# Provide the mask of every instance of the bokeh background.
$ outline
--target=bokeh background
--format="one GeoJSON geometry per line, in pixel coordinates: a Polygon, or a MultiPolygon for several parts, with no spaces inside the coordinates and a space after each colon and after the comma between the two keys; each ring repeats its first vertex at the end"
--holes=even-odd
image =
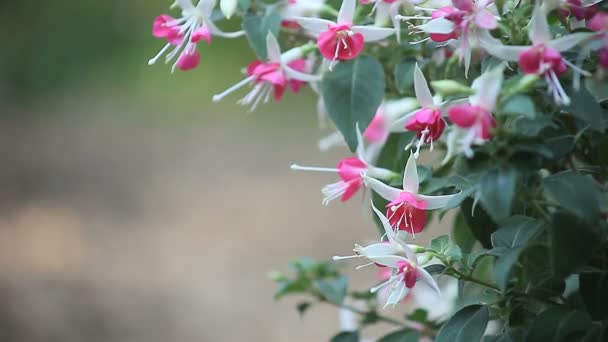
{"type": "MultiPolygon", "coordinates": [[[[147,61],[163,44],[150,36],[151,22],[157,14],[168,11],[169,0],[52,0],[1,0],[0,5],[1,40],[0,73],[0,341],[122,342],[211,341],[323,341],[338,331],[338,316],[333,308],[315,308],[302,319],[293,308],[296,299],[273,302],[274,285],[267,277],[268,270],[286,270],[288,261],[301,255],[324,259],[336,254],[348,254],[354,242],[366,242],[376,238],[376,232],[359,201],[322,208],[320,186],[334,180],[331,175],[293,173],[288,166],[293,163],[331,166],[348,152],[340,149],[323,155],[315,146],[324,133],[319,131],[312,92],[308,89],[296,96],[288,94],[283,103],[262,106],[253,115],[235,104],[238,94],[219,104],[211,104],[211,95],[241,79],[240,69],[254,58],[244,40],[215,40],[211,47],[202,47],[202,65],[195,72],[170,74],[169,66],[147,66],[147,61]]],[[[355,285],[361,289],[373,283],[373,273],[358,272],[355,285]]]]}

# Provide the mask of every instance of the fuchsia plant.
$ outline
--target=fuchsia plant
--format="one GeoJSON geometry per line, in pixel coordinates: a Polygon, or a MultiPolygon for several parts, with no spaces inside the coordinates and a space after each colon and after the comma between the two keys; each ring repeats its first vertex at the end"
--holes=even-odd
{"type": "Polygon", "coordinates": [[[248,0],[178,0],[173,6],[181,13],[175,18],[163,13],[153,21],[153,36],[167,43],[149,63],[154,64],[162,57],[176,69],[190,71],[201,65],[199,42],[213,43],[213,39],[245,37],[257,57],[243,71],[245,78],[212,98],[215,103],[242,89],[250,89],[238,103],[255,110],[263,103],[283,100],[287,89],[296,95],[309,86],[318,97],[316,109],[322,128],[331,130],[319,143],[320,150],[341,147],[344,157],[332,168],[291,165],[292,170],[334,173],[337,181],[321,188],[323,206],[335,200],[352,201],[360,192],[380,231],[379,241],[365,246],[355,245],[354,254],[321,263],[304,258],[291,263],[295,275],[271,274],[279,286],[276,298],[292,294],[308,295],[310,299],[297,305],[301,314],[317,303],[331,304],[349,312],[351,320],[331,341],[363,341],[362,329],[382,321],[398,327],[379,341],[435,340],[440,341],[608,341],[608,312],[606,302],[608,267],[608,110],[608,4],[582,0],[288,0],[270,1],[248,0]],[[333,261],[363,258],[365,265],[383,272],[381,283],[357,292],[333,261]],[[229,33],[220,30],[218,21],[232,17],[243,17],[243,30],[229,33]],[[401,320],[390,310],[396,306],[417,308],[401,320]],[[419,238],[432,240],[428,246],[418,245],[419,238]],[[434,306],[444,308],[440,314],[431,314],[434,306]],[[437,233],[451,229],[452,238],[437,233]],[[361,321],[352,323],[352,315],[361,315],[361,321]]]}

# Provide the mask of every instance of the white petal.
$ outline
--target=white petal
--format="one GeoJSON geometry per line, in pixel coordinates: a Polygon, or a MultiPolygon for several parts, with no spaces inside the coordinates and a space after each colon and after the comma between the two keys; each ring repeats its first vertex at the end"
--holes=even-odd
{"type": "Polygon", "coordinates": [[[414,115],[417,111],[418,110],[415,110],[411,112],[396,120],[392,122],[389,128],[389,131],[394,132],[404,132],[408,130],[404,127],[407,123],[414,115]]]}
{"type": "Polygon", "coordinates": [[[401,20],[396,17],[399,13],[399,9],[402,4],[398,1],[397,1],[392,4],[391,5],[389,11],[389,15],[391,19],[396,35],[397,40],[400,44],[401,40],[401,20]]]}
{"type": "Polygon", "coordinates": [[[394,231],[390,224],[389,220],[374,206],[373,201],[371,204],[373,210],[382,223],[386,235],[389,241],[389,242],[394,243],[396,240],[394,231]]]}
{"type": "Polygon", "coordinates": [[[389,186],[373,178],[363,175],[363,179],[367,186],[374,190],[375,192],[388,201],[392,201],[398,198],[402,190],[395,188],[389,186]]]}
{"type": "Polygon", "coordinates": [[[492,37],[487,31],[483,31],[479,36],[481,44],[488,53],[494,56],[503,60],[510,61],[519,61],[519,54],[529,48],[529,46],[510,46],[504,45],[499,40],[492,37]]]}
{"type": "Polygon", "coordinates": [[[403,261],[407,262],[407,259],[403,257],[395,255],[371,255],[367,256],[366,254],[366,258],[373,262],[380,264],[380,265],[392,268],[398,268],[398,264],[402,263],[403,261]]]}
{"type": "Polygon", "coordinates": [[[205,23],[209,29],[212,34],[218,36],[226,38],[237,38],[242,36],[246,34],[244,30],[233,32],[224,32],[219,29],[211,20],[206,20],[205,23]]]}
{"type": "Polygon", "coordinates": [[[430,33],[446,34],[451,33],[454,29],[454,23],[442,17],[439,18],[433,19],[422,25],[417,26],[415,27],[425,32],[430,33]]]}
{"type": "Polygon", "coordinates": [[[297,80],[305,82],[313,82],[312,83],[320,81],[322,77],[318,75],[309,74],[298,71],[292,68],[287,65],[284,65],[283,68],[288,78],[297,80]]]}
{"type": "Polygon", "coordinates": [[[439,294],[441,293],[439,288],[436,282],[433,278],[424,268],[420,267],[417,268],[419,278],[417,279],[432,289],[439,294]]]}
{"type": "Polygon", "coordinates": [[[546,44],[552,47],[559,51],[565,51],[570,49],[585,40],[594,36],[594,33],[586,32],[578,32],[561,37],[550,41],[546,44]]]}
{"type": "Polygon", "coordinates": [[[342,0],[342,4],[337,17],[337,23],[340,24],[352,24],[353,21],[356,4],[356,0],[342,0]]]}
{"type": "Polygon", "coordinates": [[[418,200],[424,200],[426,204],[425,210],[432,210],[439,209],[445,207],[450,200],[460,194],[460,191],[459,193],[451,195],[430,196],[428,195],[417,195],[418,200]]]}
{"type": "Polygon", "coordinates": [[[434,103],[432,95],[427,83],[423,73],[416,62],[414,70],[414,84],[416,97],[419,103],[423,107],[430,108],[434,107],[434,103]]]}
{"type": "Polygon", "coordinates": [[[358,121],[355,125],[356,136],[357,138],[357,143],[356,154],[359,160],[363,161],[367,163],[364,143],[363,138],[361,131],[359,127],[358,121]]]}
{"type": "Polygon", "coordinates": [[[185,11],[188,10],[192,10],[195,8],[191,0],[177,0],[178,5],[185,11]]]}
{"type": "Polygon", "coordinates": [[[316,37],[321,33],[327,31],[329,26],[335,24],[334,22],[328,20],[317,18],[297,17],[292,18],[310,34],[316,37]]]}
{"type": "Polygon", "coordinates": [[[476,92],[470,98],[470,102],[475,105],[481,106],[491,112],[495,107],[497,98],[502,88],[504,64],[501,64],[493,69],[484,73],[475,80],[472,85],[472,89],[476,92]]]}
{"type": "Polygon", "coordinates": [[[377,244],[372,244],[365,247],[359,250],[358,249],[358,253],[366,257],[375,257],[396,256],[400,251],[395,244],[389,243],[375,243],[377,244]]]}
{"type": "MultiPolygon", "coordinates": [[[[220,0],[220,8],[225,17],[229,19],[233,16],[236,11],[238,3],[238,0],[220,0]]],[[[206,1],[208,0],[202,0],[201,2],[206,1]]],[[[200,2],[199,4],[200,7],[200,2]]]]}
{"type": "Polygon", "coordinates": [[[267,58],[268,60],[276,63],[281,61],[281,52],[279,44],[277,40],[274,35],[270,32],[269,31],[266,38],[267,58]]]}
{"type": "Polygon", "coordinates": [[[363,35],[365,42],[372,42],[381,40],[386,38],[395,33],[395,30],[392,28],[384,28],[373,26],[353,26],[352,28],[353,32],[359,33],[363,35]]]}
{"type": "Polygon", "coordinates": [[[529,37],[533,44],[538,44],[548,42],[551,38],[550,29],[546,18],[546,14],[541,6],[536,6],[533,12],[532,18],[530,24],[530,28],[529,37]]]}
{"type": "Polygon", "coordinates": [[[391,291],[386,303],[385,306],[394,305],[395,305],[404,299],[407,294],[408,294],[409,290],[403,281],[399,281],[396,286],[392,287],[391,285],[391,291]]]}
{"type": "Polygon", "coordinates": [[[417,194],[419,190],[419,180],[417,172],[416,158],[415,158],[413,153],[411,152],[405,167],[403,181],[403,190],[413,194],[417,194]]]}

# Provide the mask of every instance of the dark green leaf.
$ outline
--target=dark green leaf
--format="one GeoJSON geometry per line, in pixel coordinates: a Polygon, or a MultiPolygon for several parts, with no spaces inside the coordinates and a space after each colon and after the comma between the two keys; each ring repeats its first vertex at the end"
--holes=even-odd
{"type": "Polygon", "coordinates": [[[490,217],[483,208],[477,206],[473,215],[473,207],[474,199],[469,198],[462,202],[461,209],[466,222],[475,238],[481,243],[483,247],[488,249],[491,248],[491,234],[497,229],[497,225],[490,217]]]}
{"type": "Polygon", "coordinates": [[[359,342],[359,333],[357,332],[342,332],[338,334],[331,338],[330,342],[359,342]]]}
{"type": "Polygon", "coordinates": [[[462,211],[459,211],[455,219],[453,228],[452,233],[452,237],[453,241],[457,244],[464,253],[470,253],[472,250],[476,241],[476,240],[465,221],[462,211]]]}
{"type": "Polygon", "coordinates": [[[411,92],[413,88],[414,80],[414,68],[417,62],[416,58],[407,58],[400,61],[395,67],[394,72],[394,76],[397,89],[400,93],[404,93],[411,92]]]}
{"type": "Polygon", "coordinates": [[[270,10],[264,15],[247,14],[243,20],[243,28],[245,31],[249,44],[258,57],[262,60],[266,60],[267,56],[266,39],[269,32],[271,32],[277,39],[281,20],[280,16],[276,11],[270,10]]]}
{"type": "Polygon", "coordinates": [[[327,301],[331,302],[335,304],[342,304],[347,292],[347,288],[348,282],[347,278],[343,277],[332,279],[325,279],[314,281],[313,283],[315,287],[327,301]]]}
{"type": "Polygon", "coordinates": [[[500,228],[495,232],[491,236],[492,245],[495,247],[515,248],[525,246],[531,238],[537,234],[542,226],[542,221],[533,218],[517,215],[509,218],[501,223],[500,228]]]}
{"type": "Polygon", "coordinates": [[[495,221],[500,221],[510,216],[513,198],[515,193],[515,188],[517,175],[515,170],[510,167],[505,169],[494,169],[485,174],[481,179],[479,190],[481,204],[495,221]]]}
{"type": "Polygon", "coordinates": [[[480,341],[486,329],[489,319],[489,312],[487,306],[477,305],[472,305],[463,308],[447,321],[440,330],[435,341],[438,342],[465,342],[480,341]]]}
{"type": "Polygon", "coordinates": [[[409,329],[404,329],[389,334],[382,337],[377,342],[418,342],[422,336],[420,332],[409,329]]]}
{"type": "Polygon", "coordinates": [[[546,342],[553,341],[558,342],[572,334],[578,332],[586,332],[591,326],[591,317],[585,312],[567,308],[562,306],[557,306],[548,309],[540,313],[531,325],[525,341],[531,342],[546,341],[546,342]]]}
{"type": "Polygon", "coordinates": [[[544,116],[538,116],[534,118],[527,118],[522,116],[515,119],[512,123],[512,129],[519,135],[530,137],[534,137],[538,135],[542,131],[547,128],[556,127],[555,123],[548,118],[544,116]]]}
{"type": "Polygon", "coordinates": [[[505,248],[493,249],[493,251],[501,251],[496,260],[494,268],[494,276],[497,284],[500,289],[504,291],[507,287],[511,278],[512,269],[517,262],[524,248],[522,247],[518,247],[516,248],[505,248]]]}
{"type": "Polygon", "coordinates": [[[305,292],[309,289],[310,283],[307,279],[300,279],[293,281],[286,281],[280,282],[277,290],[274,296],[275,299],[279,299],[286,295],[291,294],[296,294],[305,292]]]}
{"type": "Polygon", "coordinates": [[[338,64],[332,72],[325,73],[321,85],[324,102],[331,118],[338,129],[343,135],[351,151],[355,150],[357,146],[356,127],[357,123],[361,131],[365,130],[373,118],[384,97],[385,87],[385,78],[382,66],[376,59],[370,56],[363,55],[352,61],[344,61],[338,64]]]}
{"type": "Polygon", "coordinates": [[[554,202],[557,203],[565,209],[591,222],[595,222],[606,202],[602,193],[591,178],[577,173],[568,171],[553,175],[544,179],[543,183],[546,195],[554,202]]]}
{"type": "Polygon", "coordinates": [[[581,295],[587,311],[591,314],[594,320],[602,320],[608,318],[608,272],[604,272],[602,273],[588,273],[580,275],[579,292],[581,295]]]}
{"type": "Polygon", "coordinates": [[[601,132],[605,131],[605,124],[604,117],[608,114],[585,87],[581,87],[578,92],[568,92],[572,94],[570,106],[563,108],[568,111],[575,117],[585,122],[593,130],[601,132]]]}
{"type": "Polygon", "coordinates": [[[423,309],[419,308],[415,310],[415,311],[405,317],[408,319],[408,320],[421,323],[424,323],[428,321],[428,312],[423,309]]]}

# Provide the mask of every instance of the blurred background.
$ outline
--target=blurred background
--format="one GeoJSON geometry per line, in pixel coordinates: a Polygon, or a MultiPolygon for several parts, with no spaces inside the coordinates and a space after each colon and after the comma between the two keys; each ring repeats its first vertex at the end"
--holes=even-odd
{"type": "MultiPolygon", "coordinates": [[[[321,185],[334,181],[333,175],[297,174],[288,169],[293,162],[330,166],[347,153],[343,149],[323,155],[316,150],[317,140],[325,134],[318,129],[312,92],[307,89],[296,96],[288,94],[282,103],[262,106],[253,115],[235,104],[239,93],[220,104],[211,104],[211,96],[241,79],[240,68],[255,58],[244,40],[215,40],[212,46],[201,46],[202,64],[195,72],[170,74],[168,65],[147,66],[147,61],[164,44],[150,35],[153,17],[168,10],[169,0],[91,0],[15,1],[1,0],[0,7],[2,46],[0,54],[0,325],[0,341],[89,341],[324,341],[338,331],[337,313],[331,308],[317,308],[301,319],[293,308],[294,299],[273,302],[274,285],[267,277],[268,270],[285,270],[289,260],[304,255],[324,260],[335,254],[348,254],[354,242],[366,243],[377,237],[358,200],[346,204],[334,203],[328,208],[321,207],[321,185]]],[[[358,272],[355,286],[362,289],[375,282],[369,273],[358,272]]]]}

